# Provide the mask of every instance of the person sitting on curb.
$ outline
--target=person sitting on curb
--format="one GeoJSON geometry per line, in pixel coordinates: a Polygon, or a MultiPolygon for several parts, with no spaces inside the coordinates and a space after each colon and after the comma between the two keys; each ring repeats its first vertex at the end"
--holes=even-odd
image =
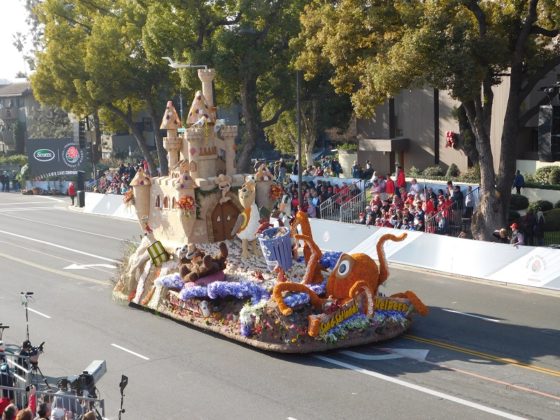
{"type": "Polygon", "coordinates": [[[506,244],[510,242],[510,239],[507,234],[507,229],[503,228],[500,229],[493,232],[493,236],[496,238],[499,243],[503,243],[506,244]]]}

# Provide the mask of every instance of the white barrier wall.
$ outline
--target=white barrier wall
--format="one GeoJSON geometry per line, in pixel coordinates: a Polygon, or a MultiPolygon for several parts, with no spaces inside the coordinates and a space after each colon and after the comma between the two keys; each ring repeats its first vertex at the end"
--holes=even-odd
{"type": "MultiPolygon", "coordinates": [[[[398,242],[386,241],[384,248],[387,258],[391,262],[452,274],[472,277],[506,283],[560,290],[560,250],[543,247],[533,247],[527,246],[515,247],[505,244],[477,241],[411,231],[407,231],[408,236],[404,241],[398,242]]],[[[387,232],[398,235],[404,231],[394,229],[373,227],[356,224],[350,224],[318,219],[310,219],[314,240],[321,249],[350,253],[361,252],[377,259],[376,245],[380,237],[387,232]]],[[[123,203],[121,195],[86,193],[84,212],[104,215],[133,220],[137,220],[134,208],[123,203]]]]}
{"type": "MultiPolygon", "coordinates": [[[[384,247],[388,261],[453,274],[495,281],[560,290],[560,250],[543,247],[520,246],[462,239],[446,236],[407,231],[408,237],[402,242],[387,241],[384,247]]],[[[359,252],[366,253],[377,260],[376,245],[379,237],[386,233],[399,234],[404,231],[387,228],[370,227],[362,225],[353,225],[317,219],[310,219],[314,238],[320,248],[327,250],[337,250],[349,253],[359,252]]]]}
{"type": "Polygon", "coordinates": [[[108,194],[104,194],[85,192],[85,205],[83,209],[84,212],[110,216],[133,220],[137,220],[136,212],[133,206],[128,206],[124,204],[122,195],[108,194]]]}

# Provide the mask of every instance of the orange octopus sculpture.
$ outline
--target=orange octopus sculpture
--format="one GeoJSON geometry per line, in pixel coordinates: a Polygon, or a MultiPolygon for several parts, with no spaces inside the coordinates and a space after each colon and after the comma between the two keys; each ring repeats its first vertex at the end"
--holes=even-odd
{"type": "MultiPolygon", "coordinates": [[[[377,294],[378,288],[388,277],[387,263],[383,247],[384,243],[389,240],[394,241],[403,241],[408,235],[404,233],[399,236],[388,234],[382,235],[376,246],[379,262],[379,268],[372,258],[365,254],[360,253],[352,254],[342,254],[328,278],[326,288],[327,299],[321,298],[307,286],[311,276],[315,274],[315,270],[309,266],[303,283],[282,282],[275,285],[272,297],[276,302],[281,313],[286,316],[292,314],[292,309],[285,304],[283,298],[283,292],[301,292],[309,294],[311,303],[315,308],[321,310],[326,303],[335,300],[337,304],[342,305],[364,292],[368,301],[364,311],[369,315],[373,314],[374,308],[374,301],[373,297],[377,294]]],[[[295,235],[295,239],[305,241],[310,247],[312,254],[310,258],[311,263],[316,260],[318,247],[311,238],[305,235],[295,235]]],[[[408,297],[408,292],[402,295],[401,297],[408,297]]],[[[418,308],[420,313],[424,308],[418,308]]]]}

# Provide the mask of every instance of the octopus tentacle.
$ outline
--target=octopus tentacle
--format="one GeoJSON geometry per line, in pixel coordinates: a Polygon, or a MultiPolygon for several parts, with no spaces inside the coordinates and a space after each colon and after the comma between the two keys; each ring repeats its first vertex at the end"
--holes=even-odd
{"type": "Polygon", "coordinates": [[[305,244],[309,247],[311,254],[309,261],[306,261],[307,267],[302,284],[309,284],[320,283],[324,280],[321,273],[320,260],[322,256],[322,252],[310,236],[305,235],[301,234],[295,234],[294,237],[296,241],[303,240],[305,244]]]}
{"type": "Polygon", "coordinates": [[[425,316],[429,313],[429,309],[417,296],[414,292],[410,291],[406,291],[404,292],[391,295],[392,298],[405,298],[409,300],[416,310],[420,315],[425,316]]]}
{"type": "Polygon", "coordinates": [[[289,307],[285,304],[282,293],[285,291],[290,292],[299,292],[306,293],[310,296],[311,304],[316,308],[321,308],[323,304],[323,300],[314,292],[305,285],[298,283],[279,283],[274,286],[272,297],[276,302],[281,313],[286,316],[291,315],[293,312],[292,308],[289,307]]]}

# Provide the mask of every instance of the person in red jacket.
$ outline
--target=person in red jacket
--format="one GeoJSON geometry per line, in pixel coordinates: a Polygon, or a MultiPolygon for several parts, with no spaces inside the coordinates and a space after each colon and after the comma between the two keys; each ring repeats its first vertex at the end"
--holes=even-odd
{"type": "Polygon", "coordinates": [[[72,203],[72,205],[74,205],[76,194],[76,190],[73,182],[70,182],[68,187],[68,191],[67,192],[71,199],[72,203]]]}
{"type": "Polygon", "coordinates": [[[402,166],[398,166],[397,169],[397,176],[396,183],[398,188],[406,188],[406,179],[404,169],[403,170],[402,166]]]}
{"type": "Polygon", "coordinates": [[[389,172],[387,175],[387,178],[385,186],[385,191],[388,197],[392,197],[395,193],[396,191],[395,187],[395,183],[391,177],[391,175],[389,172]]]}

